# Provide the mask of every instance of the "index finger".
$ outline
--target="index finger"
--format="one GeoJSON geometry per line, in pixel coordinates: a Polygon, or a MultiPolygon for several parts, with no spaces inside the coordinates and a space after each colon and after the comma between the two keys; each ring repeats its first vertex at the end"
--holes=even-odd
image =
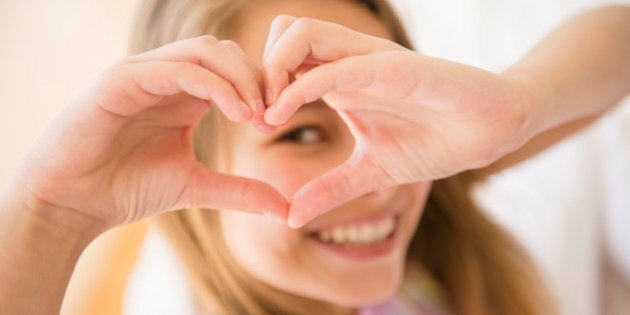
{"type": "Polygon", "coordinates": [[[331,210],[351,200],[359,197],[365,194],[387,187],[392,186],[393,182],[385,177],[377,166],[373,165],[369,158],[364,157],[359,154],[354,154],[349,160],[326,173],[312,180],[299,189],[291,199],[287,222],[288,225],[293,228],[299,228],[318,216],[331,210]]]}
{"type": "Polygon", "coordinates": [[[289,84],[290,74],[296,71],[304,64],[321,64],[341,59],[350,56],[366,54],[377,51],[403,48],[395,43],[381,38],[361,33],[338,24],[307,18],[295,18],[292,22],[286,16],[279,16],[272,24],[272,28],[276,28],[270,34],[269,40],[275,40],[275,42],[267,43],[263,64],[266,86],[272,96],[266,100],[268,104],[273,103],[282,90],[289,84]],[[278,30],[285,30],[278,36],[278,30]],[[291,22],[286,28],[287,22],[291,22]]]}

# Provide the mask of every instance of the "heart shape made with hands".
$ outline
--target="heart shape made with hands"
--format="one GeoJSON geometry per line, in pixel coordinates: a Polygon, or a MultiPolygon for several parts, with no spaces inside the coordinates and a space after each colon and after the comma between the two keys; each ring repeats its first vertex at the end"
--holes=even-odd
{"type": "Polygon", "coordinates": [[[355,147],[348,160],[304,185],[291,198],[287,223],[292,227],[299,227],[315,217],[359,196],[398,185],[447,177],[465,170],[485,166],[526,143],[532,137],[527,116],[533,101],[531,90],[520,80],[469,66],[420,55],[389,40],[360,33],[336,24],[310,19],[281,16],[273,20],[263,57],[264,83],[268,92],[265,121],[271,125],[283,124],[303,105],[321,98],[337,112],[355,138],[355,147]]]}
{"type": "MultiPolygon", "coordinates": [[[[407,53],[407,49],[393,42],[357,32],[336,24],[315,20],[280,15],[272,23],[263,56],[264,71],[263,76],[266,89],[266,101],[269,106],[265,113],[265,121],[271,125],[279,125],[287,122],[300,106],[321,98],[338,113],[356,139],[352,155],[347,160],[324,174],[309,181],[292,196],[287,221],[288,225],[296,229],[316,217],[350,200],[370,192],[413,180],[404,169],[396,168],[402,176],[388,173],[380,157],[375,156],[375,152],[388,156],[388,160],[396,164],[394,152],[392,136],[410,131],[397,125],[398,121],[394,121],[394,128],[378,122],[383,113],[377,95],[396,93],[397,89],[407,90],[411,81],[404,82],[404,77],[395,81],[396,89],[392,85],[380,86],[365,90],[374,83],[374,79],[382,69],[383,58],[388,58],[388,52],[407,53]]],[[[391,69],[396,76],[398,69],[391,69]]],[[[403,168],[410,164],[407,160],[403,168]]]]}
{"type": "MultiPolygon", "coordinates": [[[[390,41],[357,32],[340,25],[311,19],[298,19],[287,16],[279,16],[272,23],[265,48],[262,72],[251,64],[235,42],[218,40],[212,37],[204,37],[176,42],[130,58],[118,67],[114,73],[138,73],[133,82],[149,94],[147,99],[170,100],[171,105],[155,105],[153,101],[146,101],[132,109],[123,102],[110,102],[118,105],[105,109],[119,117],[143,116],[136,119],[138,126],[131,134],[141,133],[148,137],[144,118],[150,116],[171,125],[178,116],[184,132],[197,123],[207,109],[208,99],[232,121],[248,121],[260,129],[283,124],[302,106],[322,98],[339,114],[355,138],[354,152],[347,161],[307,183],[290,198],[288,216],[283,215],[287,205],[283,197],[268,184],[258,180],[217,173],[191,161],[190,150],[173,150],[175,146],[146,146],[138,151],[140,156],[156,151],[163,153],[149,156],[160,156],[159,162],[150,158],[141,160],[155,163],[129,163],[123,174],[142,174],[141,178],[162,177],[170,178],[173,173],[188,174],[191,178],[181,179],[172,191],[170,200],[166,205],[150,205],[152,209],[177,209],[193,207],[231,209],[260,212],[276,216],[293,227],[299,227],[315,217],[349,200],[370,192],[410,180],[412,177],[391,177],[389,163],[398,167],[390,168],[400,174],[407,174],[404,169],[409,163],[397,163],[395,156],[404,155],[400,147],[395,152],[396,143],[391,141],[394,136],[411,132],[399,127],[392,128],[382,114],[379,94],[397,97],[390,92],[405,86],[389,84],[405,82],[405,77],[397,82],[388,80],[388,85],[378,84],[364,91],[387,65],[380,65],[390,52],[406,54],[408,50],[390,41]],[[185,93],[198,101],[190,102],[190,110],[184,110],[183,102],[172,97],[178,93],[185,93]],[[267,106],[261,104],[260,83],[256,76],[262,76],[267,106]],[[174,157],[165,164],[164,148],[174,157]],[[176,196],[181,187],[181,197],[176,196]],[[384,162],[382,154],[388,155],[384,162]],[[130,71],[139,68],[143,71],[130,71]]],[[[149,195],[165,189],[150,184],[157,182],[168,187],[173,182],[152,180],[147,183],[149,187],[139,190],[149,195]]],[[[122,176],[121,190],[127,190],[127,177],[122,176]]],[[[169,128],[174,144],[180,135],[169,128]]],[[[115,75],[111,85],[118,86],[120,80],[115,75]]],[[[135,125],[125,122],[127,130],[135,125]]],[[[398,74],[401,64],[391,73],[398,74]]],[[[146,217],[143,213],[131,217],[146,217]]],[[[140,142],[151,145],[154,141],[140,142]]],[[[399,121],[394,117],[393,125],[399,121]]]]}
{"type": "Polygon", "coordinates": [[[492,161],[523,142],[513,140],[528,121],[524,116],[529,100],[523,96],[523,83],[479,69],[419,55],[389,40],[364,34],[336,24],[310,19],[279,16],[272,22],[263,57],[263,71],[251,63],[237,44],[207,36],[178,41],[122,60],[101,74],[51,125],[25,164],[32,166],[23,177],[31,179],[27,191],[57,208],[76,209],[110,226],[132,222],[166,211],[188,208],[235,209],[278,216],[292,227],[300,227],[312,219],[354,198],[397,185],[445,177],[492,161]],[[289,200],[268,184],[259,180],[218,173],[195,159],[192,130],[214,105],[231,121],[249,121],[258,127],[283,125],[302,106],[322,98],[339,115],[355,139],[355,145],[349,159],[303,185],[289,200]],[[263,102],[261,80],[266,92],[263,102]]]}
{"type": "MultiPolygon", "coordinates": [[[[235,43],[222,41],[218,54],[234,62],[219,62],[220,58],[191,58],[195,61],[187,65],[189,78],[174,78],[164,73],[156,73],[175,86],[170,92],[184,92],[203,100],[212,100],[231,121],[252,121],[258,128],[266,124],[276,126],[285,124],[301,106],[320,99],[337,112],[355,139],[355,146],[349,158],[338,166],[304,184],[288,201],[287,225],[296,228],[348,201],[368,193],[404,184],[446,177],[467,169],[486,165],[523,144],[528,138],[523,135],[528,99],[522,82],[476,68],[420,55],[389,40],[364,34],[336,24],[310,19],[279,16],[272,23],[264,51],[262,75],[267,107],[262,101],[254,67],[248,66],[235,43]],[[225,80],[221,81],[198,68],[199,64],[227,75],[225,80]],[[244,95],[259,95],[248,100],[246,105],[233,90],[234,85],[244,95]],[[201,76],[200,71],[205,72],[205,83],[189,84],[201,76]],[[249,72],[249,80],[243,82],[236,73],[249,72]],[[254,108],[260,109],[254,117],[243,114],[254,108]],[[242,69],[227,69],[233,63],[242,69]],[[222,85],[228,93],[217,93],[222,85]]],[[[178,169],[192,175],[192,180],[174,206],[237,209],[280,215],[280,220],[285,221],[286,200],[270,185],[257,180],[216,173],[199,165],[190,166],[185,157],[177,160],[192,169],[178,169]]],[[[178,61],[191,59],[190,55],[181,54],[175,45],[154,51],[137,58],[178,61]]],[[[144,65],[153,71],[165,63],[144,65]]],[[[202,110],[208,109],[204,102],[193,107],[202,110]]],[[[155,88],[155,82],[149,79],[146,86],[155,88]]],[[[133,68],[140,66],[131,60],[133,68]]],[[[200,116],[193,112],[193,119],[200,116]]]]}

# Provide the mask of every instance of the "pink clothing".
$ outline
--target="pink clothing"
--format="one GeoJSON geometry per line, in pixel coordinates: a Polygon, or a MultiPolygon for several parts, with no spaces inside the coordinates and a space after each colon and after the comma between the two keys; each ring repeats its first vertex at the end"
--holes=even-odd
{"type": "Polygon", "coordinates": [[[388,300],[383,302],[372,305],[362,309],[359,311],[359,315],[429,315],[419,310],[415,312],[407,308],[399,303],[395,300],[388,300]]]}
{"type": "Polygon", "coordinates": [[[446,315],[449,314],[433,306],[423,305],[419,305],[414,308],[408,306],[402,303],[396,299],[391,299],[360,309],[358,315],[446,315]]]}

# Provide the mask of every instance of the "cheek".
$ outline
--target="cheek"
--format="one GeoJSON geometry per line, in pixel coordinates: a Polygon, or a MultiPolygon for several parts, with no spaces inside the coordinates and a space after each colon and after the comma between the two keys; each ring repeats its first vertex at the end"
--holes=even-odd
{"type": "Polygon", "coordinates": [[[265,277],[264,274],[273,273],[275,269],[287,268],[282,264],[291,264],[297,255],[301,238],[300,233],[279,224],[261,215],[242,212],[225,210],[221,211],[220,218],[221,229],[227,248],[239,265],[258,278],[265,277]]]}
{"type": "Polygon", "coordinates": [[[247,136],[257,132],[250,129],[235,133],[230,148],[230,160],[229,173],[239,176],[257,179],[271,185],[288,199],[306,183],[344,162],[351,154],[354,147],[354,139],[336,115],[325,119],[336,120],[337,124],[330,123],[328,127],[322,127],[325,131],[325,140],[319,143],[310,145],[303,145],[288,142],[282,143],[267,143],[267,145],[261,145],[252,140],[247,136]]]}
{"type": "Polygon", "coordinates": [[[408,184],[404,186],[408,193],[409,199],[408,211],[404,215],[404,219],[403,221],[405,225],[404,229],[407,235],[406,238],[409,243],[414,235],[424,212],[430,191],[432,186],[432,182],[420,182],[418,183],[408,184]]]}
{"type": "Polygon", "coordinates": [[[243,250],[249,253],[262,252],[270,252],[270,247],[274,246],[273,251],[280,252],[287,250],[287,247],[281,245],[288,245],[286,241],[291,239],[291,230],[259,214],[255,214],[239,211],[225,210],[220,213],[220,222],[223,235],[229,247],[238,248],[239,251],[243,250]],[[278,244],[277,240],[283,240],[284,242],[278,244]]]}
{"type": "Polygon", "coordinates": [[[412,215],[414,218],[413,222],[418,223],[421,218],[427,203],[431,190],[432,186],[432,182],[419,182],[405,185],[411,192],[410,207],[412,210],[412,215]]]}
{"type": "Polygon", "coordinates": [[[330,154],[315,154],[311,156],[300,154],[296,154],[289,152],[279,150],[275,152],[262,154],[258,159],[252,159],[238,158],[233,161],[234,163],[230,173],[235,175],[258,179],[270,185],[279,191],[284,197],[289,198],[301,187],[309,181],[331,169],[343,161],[343,157],[330,154]]]}
{"type": "Polygon", "coordinates": [[[265,166],[255,170],[260,179],[266,182],[275,188],[287,198],[290,198],[297,190],[311,179],[317,176],[318,174],[312,167],[312,165],[307,166],[306,162],[294,158],[290,159],[285,157],[284,159],[273,159],[270,161],[266,161],[265,166]]]}

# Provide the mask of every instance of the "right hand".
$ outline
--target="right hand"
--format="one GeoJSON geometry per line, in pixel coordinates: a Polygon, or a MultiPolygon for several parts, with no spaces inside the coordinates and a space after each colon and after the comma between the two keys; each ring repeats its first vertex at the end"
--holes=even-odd
{"type": "MultiPolygon", "coordinates": [[[[260,129],[272,128],[263,122],[262,115],[265,108],[262,99],[260,70],[248,60],[237,45],[229,41],[219,41],[209,35],[173,43],[151,51],[123,59],[102,73],[53,121],[28,154],[9,186],[11,193],[10,198],[19,198],[22,202],[49,209],[61,209],[84,215],[101,223],[107,228],[136,221],[167,211],[192,207],[207,208],[232,209],[266,213],[284,220],[288,206],[284,197],[271,186],[256,180],[216,173],[197,161],[193,152],[192,135],[194,127],[214,104],[232,121],[251,121],[260,129]]],[[[61,217],[46,213],[47,217],[61,217]]]]}
{"type": "Polygon", "coordinates": [[[316,217],[348,201],[369,193],[399,185],[448,177],[466,170],[486,166],[508,153],[518,149],[534,135],[545,104],[529,84],[513,77],[418,54],[388,40],[363,34],[336,24],[312,19],[280,16],[273,21],[264,55],[265,86],[269,91],[271,105],[265,114],[266,122],[275,125],[285,124],[301,106],[320,99],[337,112],[355,138],[354,150],[345,162],[307,183],[293,195],[287,223],[292,227],[299,227],[316,217]]]}

